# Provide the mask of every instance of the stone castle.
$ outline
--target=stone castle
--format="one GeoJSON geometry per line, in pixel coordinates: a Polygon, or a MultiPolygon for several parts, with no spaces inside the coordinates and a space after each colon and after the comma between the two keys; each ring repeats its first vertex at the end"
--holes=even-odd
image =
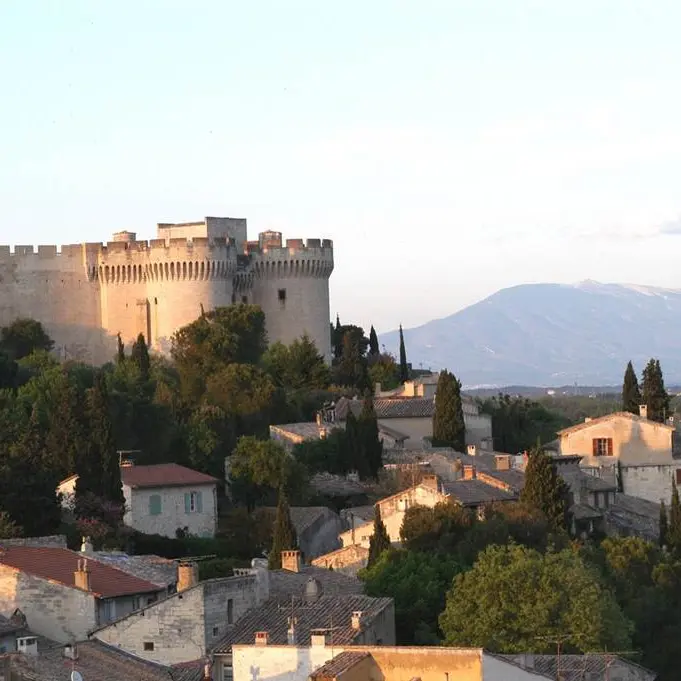
{"type": "Polygon", "coordinates": [[[280,232],[262,232],[257,241],[248,241],[246,219],[208,217],[199,222],[157,225],[157,239],[138,242],[135,233],[124,231],[113,234],[113,242],[54,246],[16,246],[12,253],[9,246],[0,246],[0,325],[7,325],[20,316],[40,320],[55,342],[55,352],[63,359],[73,359],[102,364],[114,358],[117,333],[127,345],[142,332],[152,350],[168,354],[174,331],[198,318],[202,309],[207,310],[240,302],[258,304],[265,312],[268,340],[289,343],[306,332],[330,362],[329,278],[334,266],[332,240],[322,239],[287,239],[284,246],[280,232]]]}

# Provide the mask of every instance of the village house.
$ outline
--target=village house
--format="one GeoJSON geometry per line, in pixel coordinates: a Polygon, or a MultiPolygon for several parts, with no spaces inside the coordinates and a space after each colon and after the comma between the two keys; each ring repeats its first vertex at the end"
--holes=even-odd
{"type": "Polygon", "coordinates": [[[333,681],[406,681],[418,679],[423,681],[539,681],[547,677],[521,667],[513,662],[479,648],[427,647],[399,647],[392,645],[361,645],[333,639],[327,630],[312,631],[310,638],[293,645],[284,645],[276,643],[251,641],[247,644],[233,645],[233,681],[333,681]]]}
{"type": "Polygon", "coordinates": [[[40,635],[61,642],[84,639],[91,629],[149,604],[164,596],[166,591],[157,584],[142,579],[92,558],[64,548],[1,545],[0,550],[0,612],[10,616],[19,608],[30,624],[31,630],[40,635]]]}
{"type": "Polygon", "coordinates": [[[681,484],[681,458],[676,458],[674,446],[675,427],[667,423],[659,423],[648,419],[646,407],[642,405],[640,414],[636,415],[628,412],[618,412],[594,419],[586,419],[584,422],[558,432],[560,455],[580,455],[582,460],[580,465],[595,475],[615,484],[620,492],[658,503],[662,500],[670,502],[673,479],[681,484]]]}
{"type": "MultiPolygon", "coordinates": [[[[132,461],[122,462],[120,471],[125,502],[124,523],[137,531],[148,534],[157,534],[168,537],[176,537],[178,531],[198,537],[214,537],[217,527],[217,479],[174,463],[150,465],[135,465],[132,461]]],[[[78,475],[73,475],[61,482],[56,490],[66,508],[72,508],[78,475]]]]}
{"type": "Polygon", "coordinates": [[[360,570],[366,567],[368,562],[369,548],[359,545],[349,545],[318,557],[311,561],[312,566],[323,568],[339,574],[350,576],[356,576],[360,570]]]}

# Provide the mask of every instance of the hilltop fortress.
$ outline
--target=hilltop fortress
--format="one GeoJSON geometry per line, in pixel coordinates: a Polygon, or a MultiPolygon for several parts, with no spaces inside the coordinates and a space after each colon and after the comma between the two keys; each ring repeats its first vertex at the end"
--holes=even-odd
{"type": "Polygon", "coordinates": [[[118,332],[127,345],[142,332],[152,350],[168,354],[172,335],[179,328],[197,319],[203,310],[244,302],[260,305],[265,314],[269,341],[289,343],[306,332],[315,342],[321,354],[330,362],[330,341],[329,278],[334,266],[332,240],[323,239],[287,239],[284,246],[280,232],[262,232],[257,241],[248,241],[246,219],[208,217],[199,222],[157,225],[157,238],[150,241],[137,241],[135,233],[124,231],[113,234],[113,242],[54,246],[16,246],[12,253],[9,246],[0,246],[0,325],[7,325],[20,316],[40,320],[55,342],[55,352],[63,359],[74,359],[101,364],[114,358],[118,332]]]}

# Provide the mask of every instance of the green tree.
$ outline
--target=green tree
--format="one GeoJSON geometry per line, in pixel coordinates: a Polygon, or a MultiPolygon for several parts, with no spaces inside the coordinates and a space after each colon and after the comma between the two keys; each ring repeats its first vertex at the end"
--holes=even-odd
{"type": "Polygon", "coordinates": [[[666,537],[668,548],[676,555],[681,555],[681,504],[679,498],[679,494],[676,482],[673,478],[672,483],[672,495],[668,529],[666,537]]]}
{"type": "Polygon", "coordinates": [[[139,370],[142,380],[147,381],[149,378],[151,364],[147,346],[144,335],[140,333],[132,347],[130,359],[139,370]]]}
{"type": "Polygon", "coordinates": [[[571,549],[543,554],[521,546],[490,546],[481,554],[471,570],[456,576],[447,597],[446,607],[439,620],[447,645],[483,647],[494,653],[517,653],[529,651],[555,653],[555,645],[551,639],[560,634],[569,637],[565,645],[565,651],[583,652],[597,650],[629,649],[631,626],[599,573],[571,549]]]}
{"type": "Polygon", "coordinates": [[[379,354],[379,345],[377,335],[373,325],[372,325],[370,329],[369,342],[369,355],[375,356],[379,354]]]}
{"type": "Polygon", "coordinates": [[[365,398],[362,410],[357,421],[358,435],[360,446],[359,458],[361,463],[360,473],[365,472],[368,477],[376,478],[383,465],[382,459],[383,443],[379,437],[379,433],[377,419],[373,403],[373,399],[370,395],[365,398]]]}
{"type": "Polygon", "coordinates": [[[125,353],[125,349],[120,332],[117,335],[117,352],[116,359],[117,363],[123,363],[126,358],[125,353]]]}
{"type": "Polygon", "coordinates": [[[336,361],[340,359],[342,355],[343,343],[343,335],[342,326],[341,326],[339,317],[337,314],[336,322],[333,333],[332,343],[333,349],[333,356],[336,361]]]}
{"type": "Polygon", "coordinates": [[[661,501],[660,507],[659,520],[659,546],[662,547],[666,546],[668,541],[668,520],[665,502],[661,501]]]}
{"type": "Polygon", "coordinates": [[[391,541],[384,523],[381,518],[380,505],[375,505],[375,514],[373,528],[373,532],[370,541],[367,567],[372,567],[380,558],[384,551],[388,551],[391,547],[391,541]]]}
{"type": "Polygon", "coordinates": [[[20,317],[0,331],[0,347],[12,360],[18,360],[28,356],[37,351],[51,351],[54,346],[54,342],[48,335],[39,321],[20,317]]]}
{"type": "Polygon", "coordinates": [[[369,355],[368,360],[369,383],[372,387],[380,384],[382,390],[391,390],[395,388],[400,384],[399,377],[399,369],[393,356],[387,353],[382,354],[369,355]]]}
{"type": "Polygon", "coordinates": [[[452,555],[402,550],[392,550],[383,552],[377,561],[359,574],[364,583],[366,595],[373,597],[389,597],[394,599],[396,637],[399,645],[439,645],[438,625],[438,617],[445,607],[445,595],[455,575],[459,574],[463,568],[452,555]]]}
{"type": "Polygon", "coordinates": [[[363,349],[363,332],[360,328],[361,335],[351,330],[345,332],[342,342],[342,355],[333,368],[333,379],[336,384],[355,388],[362,392],[370,388],[369,382],[367,361],[363,349]]]}
{"type": "Polygon", "coordinates": [[[270,570],[281,569],[281,554],[283,551],[296,549],[297,545],[297,538],[295,528],[291,519],[290,510],[285,492],[282,489],[279,494],[271,549],[268,556],[268,567],[270,570]]]}
{"type": "Polygon", "coordinates": [[[525,471],[525,483],[520,498],[522,502],[541,511],[547,518],[553,529],[557,530],[566,529],[567,502],[569,490],[564,480],[559,476],[551,459],[538,445],[530,454],[525,471]]]}
{"type": "Polygon", "coordinates": [[[624,377],[622,393],[622,410],[638,415],[640,410],[641,396],[637,377],[631,361],[629,361],[627,365],[624,377]]]}
{"type": "Polygon", "coordinates": [[[409,379],[409,367],[408,367],[402,326],[400,323],[399,330],[399,362],[400,382],[403,383],[409,379]]]}
{"type": "Polygon", "coordinates": [[[659,360],[654,359],[650,359],[643,371],[642,394],[642,401],[647,407],[647,415],[648,419],[662,423],[670,415],[669,396],[665,388],[663,376],[659,360]]]}
{"type": "Polygon", "coordinates": [[[461,395],[461,384],[455,376],[446,370],[442,370],[439,376],[436,392],[435,407],[433,418],[433,432],[432,441],[434,446],[446,446],[451,447],[460,452],[465,452],[466,448],[465,437],[465,426],[461,395]]]}
{"type": "Polygon", "coordinates": [[[419,505],[408,508],[405,514],[400,532],[401,541],[406,548],[413,551],[428,552],[452,552],[467,534],[475,521],[474,515],[471,511],[451,502],[440,502],[431,508],[419,505]]]}
{"type": "Polygon", "coordinates": [[[17,525],[5,511],[1,511],[0,514],[0,538],[4,539],[9,538],[17,538],[23,536],[23,528],[17,525]]]}
{"type": "Polygon", "coordinates": [[[262,365],[277,387],[293,390],[302,390],[323,389],[329,386],[331,378],[330,371],[322,355],[320,355],[314,342],[306,334],[297,339],[288,346],[278,342],[269,346],[262,359],[262,365]]]}

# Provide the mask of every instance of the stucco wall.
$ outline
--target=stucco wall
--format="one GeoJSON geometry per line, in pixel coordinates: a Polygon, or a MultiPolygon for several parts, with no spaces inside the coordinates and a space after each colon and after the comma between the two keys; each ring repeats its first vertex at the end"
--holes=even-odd
{"type": "Polygon", "coordinates": [[[681,466],[681,460],[668,465],[621,466],[623,491],[625,494],[638,497],[656,503],[663,501],[667,504],[671,503],[672,487],[672,480],[676,477],[676,472],[681,466]]]}
{"type": "Polygon", "coordinates": [[[425,486],[420,485],[408,489],[378,502],[383,519],[399,511],[403,511],[410,507],[417,505],[433,507],[438,503],[446,501],[446,497],[435,490],[425,486]]]}
{"type": "MultiPolygon", "coordinates": [[[[358,545],[369,549],[370,542],[374,529],[374,523],[372,521],[355,527],[354,532],[350,530],[338,535],[343,547],[354,545],[358,545]]],[[[382,519],[392,543],[400,543],[400,532],[405,515],[405,511],[398,511],[382,519]]]]}
{"type": "Polygon", "coordinates": [[[150,534],[159,534],[169,537],[175,537],[177,529],[187,527],[190,535],[214,537],[216,530],[217,514],[216,485],[203,485],[182,487],[148,488],[130,488],[125,484],[123,488],[126,504],[125,523],[139,531],[150,534]],[[202,512],[185,513],[185,493],[201,492],[202,504],[202,512]],[[154,495],[161,495],[161,513],[157,515],[150,515],[150,497],[154,495]]]}
{"type": "Polygon", "coordinates": [[[359,570],[367,566],[368,552],[365,547],[361,547],[356,545],[351,545],[342,549],[321,556],[311,561],[312,565],[329,569],[330,568],[337,572],[350,576],[356,576],[359,570]]]}
{"type": "Polygon", "coordinates": [[[94,596],[86,592],[20,572],[4,565],[0,565],[0,612],[9,618],[17,607],[22,610],[27,619],[28,625],[33,632],[62,643],[85,638],[88,631],[97,625],[96,600],[94,596]]]}
{"type": "MultiPolygon", "coordinates": [[[[378,419],[379,424],[398,431],[410,437],[403,445],[408,449],[423,449],[423,437],[432,437],[432,417],[412,417],[408,418],[386,418],[378,419]]],[[[481,447],[483,440],[492,438],[491,425],[491,418],[485,415],[473,415],[464,413],[464,418],[466,429],[466,444],[474,444],[481,447]]]]}
{"type": "Polygon", "coordinates": [[[661,424],[650,422],[642,422],[623,417],[610,419],[589,425],[574,432],[561,435],[560,452],[564,455],[578,454],[583,456],[582,465],[589,466],[608,465],[619,459],[622,464],[668,464],[672,462],[672,430],[661,424]],[[613,442],[613,457],[593,457],[593,439],[611,438],[613,442]]]}

